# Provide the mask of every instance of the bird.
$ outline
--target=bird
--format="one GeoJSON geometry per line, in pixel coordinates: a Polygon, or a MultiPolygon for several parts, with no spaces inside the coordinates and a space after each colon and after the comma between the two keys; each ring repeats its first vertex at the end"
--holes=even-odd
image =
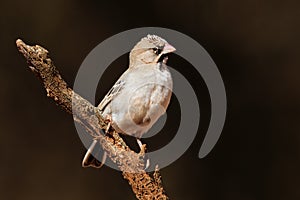
{"type": "MultiPolygon", "coordinates": [[[[166,111],[171,99],[173,84],[172,77],[167,65],[168,54],[173,53],[176,49],[164,39],[156,35],[147,34],[147,36],[142,38],[133,48],[130,52],[129,57],[129,67],[119,78],[108,92],[98,106],[97,106],[103,118],[109,121],[109,125],[113,127],[115,131],[121,134],[129,135],[135,137],[140,147],[142,144],[140,139],[166,111]]],[[[107,156],[105,151],[101,161],[97,160],[91,153],[95,151],[98,141],[94,139],[86,153],[82,162],[82,167],[89,167],[100,168],[104,163],[107,156]]]]}

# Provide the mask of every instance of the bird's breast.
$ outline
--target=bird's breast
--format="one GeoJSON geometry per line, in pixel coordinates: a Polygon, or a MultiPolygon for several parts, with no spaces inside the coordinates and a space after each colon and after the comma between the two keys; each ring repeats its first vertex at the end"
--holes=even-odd
{"type": "Polygon", "coordinates": [[[117,97],[113,99],[110,105],[111,112],[113,123],[119,131],[120,129],[122,133],[139,137],[150,129],[160,116],[165,112],[170,101],[172,90],[172,80],[170,72],[167,70],[161,70],[158,68],[140,71],[134,71],[129,74],[121,93],[117,97]]]}

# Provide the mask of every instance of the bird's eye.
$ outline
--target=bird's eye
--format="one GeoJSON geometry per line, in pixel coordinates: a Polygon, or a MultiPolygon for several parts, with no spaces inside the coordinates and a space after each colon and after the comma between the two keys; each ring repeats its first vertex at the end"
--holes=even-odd
{"type": "Polygon", "coordinates": [[[158,55],[161,53],[161,49],[160,49],[156,47],[152,49],[155,54],[158,55]]]}

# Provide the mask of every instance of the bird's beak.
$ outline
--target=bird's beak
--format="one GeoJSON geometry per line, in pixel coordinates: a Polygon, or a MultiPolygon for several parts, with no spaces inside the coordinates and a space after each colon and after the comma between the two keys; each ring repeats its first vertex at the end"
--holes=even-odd
{"type": "Polygon", "coordinates": [[[166,63],[168,59],[169,58],[165,55],[173,52],[176,50],[172,45],[171,45],[167,43],[167,45],[166,43],[162,51],[159,55],[155,60],[156,63],[160,61],[159,60],[161,59],[162,56],[163,60],[163,63],[166,63]]]}
{"type": "Polygon", "coordinates": [[[177,50],[171,45],[167,43],[164,47],[162,53],[163,54],[171,53],[177,50]]]}

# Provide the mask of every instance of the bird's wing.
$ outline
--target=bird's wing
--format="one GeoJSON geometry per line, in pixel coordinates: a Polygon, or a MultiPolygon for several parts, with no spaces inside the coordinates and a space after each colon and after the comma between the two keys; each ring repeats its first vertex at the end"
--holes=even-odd
{"type": "Polygon", "coordinates": [[[105,96],[98,106],[98,108],[102,111],[103,111],[105,107],[109,104],[114,97],[119,94],[123,87],[125,83],[125,82],[122,78],[121,76],[120,78],[113,86],[105,96]]]}

